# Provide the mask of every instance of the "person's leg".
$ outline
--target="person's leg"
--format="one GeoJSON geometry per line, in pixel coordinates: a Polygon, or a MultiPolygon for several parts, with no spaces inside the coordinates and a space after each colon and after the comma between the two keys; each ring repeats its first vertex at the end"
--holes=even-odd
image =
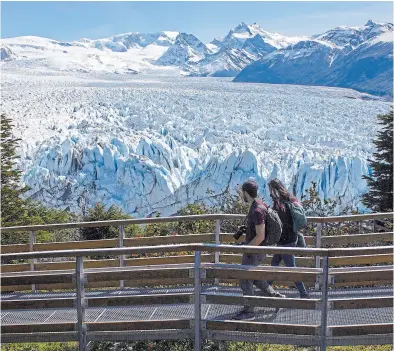
{"type": "MultiPolygon", "coordinates": [[[[241,279],[240,284],[242,291],[244,296],[254,296],[254,292],[253,281],[251,280],[247,280],[241,279]]],[[[255,259],[252,254],[243,254],[241,264],[244,265],[255,265],[255,259]]],[[[253,306],[244,306],[244,311],[249,312],[253,312],[253,306]]]]}
{"type": "MultiPolygon", "coordinates": [[[[283,259],[286,266],[287,267],[296,267],[295,260],[295,256],[293,255],[283,255],[283,259]]],[[[299,292],[301,297],[307,297],[308,295],[308,294],[305,287],[303,282],[295,282],[295,284],[299,292]]]]}
{"type": "Polygon", "coordinates": [[[297,247],[307,247],[305,240],[305,239],[302,233],[298,232],[297,235],[297,247]]]}
{"type": "MultiPolygon", "coordinates": [[[[282,259],[282,255],[280,254],[274,254],[271,260],[271,266],[279,266],[280,263],[282,259]]],[[[269,283],[268,284],[272,286],[273,282],[272,280],[267,282],[269,283]]]]}
{"type": "MultiPolygon", "coordinates": [[[[285,297],[285,296],[275,291],[269,283],[265,280],[254,280],[253,282],[255,286],[256,286],[260,289],[263,296],[274,297],[285,297]]],[[[265,258],[265,254],[260,254],[262,255],[255,255],[255,265],[257,266],[262,264],[265,258]]]]}

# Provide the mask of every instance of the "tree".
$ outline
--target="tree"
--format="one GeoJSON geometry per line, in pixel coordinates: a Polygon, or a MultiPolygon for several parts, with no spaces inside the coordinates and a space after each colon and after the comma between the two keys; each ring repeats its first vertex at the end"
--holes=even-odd
{"type": "Polygon", "coordinates": [[[373,159],[368,160],[372,169],[372,176],[362,176],[366,180],[369,187],[368,191],[362,198],[363,203],[374,211],[383,212],[388,212],[393,211],[393,106],[391,111],[384,115],[377,115],[378,123],[382,127],[373,141],[377,150],[373,154],[373,159]]]}
{"type": "MultiPolygon", "coordinates": [[[[306,215],[311,216],[324,217],[329,216],[333,216],[338,203],[331,199],[326,199],[322,201],[317,190],[317,186],[316,182],[311,182],[311,187],[305,190],[305,194],[302,195],[301,198],[302,205],[305,211],[306,215]]],[[[345,208],[345,213],[347,210],[345,208]]]]}
{"type": "MultiPolygon", "coordinates": [[[[147,224],[144,231],[143,235],[147,237],[158,236],[166,236],[171,234],[172,233],[176,234],[173,223],[163,222],[164,223],[159,223],[147,224]]],[[[158,218],[161,216],[158,212],[155,217],[158,218]]]]}
{"type": "MultiPolygon", "coordinates": [[[[210,221],[193,221],[178,222],[175,226],[175,232],[180,235],[194,234],[205,233],[213,233],[215,226],[214,222],[210,221]]],[[[189,204],[177,213],[178,216],[203,215],[209,213],[209,211],[204,204],[200,203],[196,203],[194,204],[189,204]]]]}
{"type": "MultiPolygon", "coordinates": [[[[250,209],[250,205],[244,201],[239,191],[235,194],[231,194],[229,188],[226,188],[223,193],[214,196],[212,191],[206,192],[210,195],[215,197],[217,201],[220,205],[212,207],[210,211],[217,212],[227,214],[245,214],[245,218],[250,209]]],[[[220,226],[220,231],[223,233],[235,233],[238,229],[238,227],[242,224],[242,220],[222,220],[220,226]]]]}
{"type": "MultiPolygon", "coordinates": [[[[96,221],[118,220],[123,219],[132,219],[132,217],[124,213],[117,207],[113,205],[106,210],[104,204],[96,203],[96,205],[88,210],[88,214],[83,217],[83,221],[87,222],[96,221]]],[[[95,240],[117,238],[119,234],[119,226],[107,226],[105,227],[95,227],[97,228],[90,227],[80,228],[81,240],[95,240]]],[[[132,236],[135,231],[135,225],[130,225],[125,228],[125,236],[132,236]]]]}
{"type": "Polygon", "coordinates": [[[20,140],[14,137],[12,131],[13,126],[12,121],[3,114],[1,116],[1,138],[0,142],[1,160],[1,226],[14,226],[22,223],[26,215],[26,208],[25,203],[21,197],[28,189],[21,185],[21,176],[22,172],[16,167],[16,161],[19,157],[16,153],[16,149],[20,140]]]}

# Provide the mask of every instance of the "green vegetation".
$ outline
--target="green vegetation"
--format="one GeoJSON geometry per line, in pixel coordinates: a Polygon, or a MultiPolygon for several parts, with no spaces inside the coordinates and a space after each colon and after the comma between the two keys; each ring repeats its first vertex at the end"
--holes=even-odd
{"type": "MultiPolygon", "coordinates": [[[[132,217],[124,213],[120,209],[115,206],[110,206],[107,210],[104,205],[105,204],[97,203],[93,208],[89,209],[87,214],[83,218],[83,222],[115,220],[128,219],[132,219],[132,217]]],[[[86,227],[80,229],[81,240],[94,240],[107,239],[118,238],[119,234],[119,226],[112,226],[110,227],[86,227]]],[[[136,226],[130,225],[125,227],[125,236],[128,237],[134,236],[136,230],[136,226]]]]}
{"type": "Polygon", "coordinates": [[[393,211],[393,114],[393,107],[390,113],[377,116],[378,124],[382,126],[376,137],[373,141],[377,150],[373,155],[373,159],[369,160],[372,171],[372,177],[365,176],[364,179],[366,179],[370,190],[363,196],[363,203],[374,211],[381,212],[388,212],[393,211]]]}

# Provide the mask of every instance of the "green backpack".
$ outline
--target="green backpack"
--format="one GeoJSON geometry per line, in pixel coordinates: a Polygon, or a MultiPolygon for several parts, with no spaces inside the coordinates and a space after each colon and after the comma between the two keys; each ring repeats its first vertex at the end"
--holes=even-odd
{"type": "Polygon", "coordinates": [[[306,226],[307,222],[307,218],[306,217],[305,212],[302,206],[299,206],[292,202],[288,202],[285,204],[287,204],[290,210],[292,219],[293,227],[293,232],[297,232],[301,229],[306,226]]]}

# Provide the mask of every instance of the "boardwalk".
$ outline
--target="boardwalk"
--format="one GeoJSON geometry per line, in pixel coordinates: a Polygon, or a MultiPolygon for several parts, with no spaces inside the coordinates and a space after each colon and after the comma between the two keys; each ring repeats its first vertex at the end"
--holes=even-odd
{"type": "MultiPolygon", "coordinates": [[[[150,238],[144,242],[139,239],[127,239],[129,247],[80,249],[84,242],[65,244],[78,246],[75,250],[61,250],[62,246],[57,244],[38,244],[50,247],[52,251],[27,252],[23,246],[4,247],[7,254],[2,255],[2,260],[30,260],[30,270],[25,270],[26,263],[2,265],[2,342],[9,343],[26,341],[79,341],[80,350],[87,350],[90,340],[140,340],[192,338],[196,341],[196,350],[200,350],[202,339],[212,339],[317,346],[323,351],[327,345],[390,344],[393,338],[392,246],[360,248],[321,248],[322,240],[315,240],[317,248],[294,248],[252,247],[193,243],[193,239],[201,236],[189,235],[190,243],[158,246],[143,246],[161,238],[150,238]],[[251,279],[273,279],[282,285],[292,286],[294,280],[303,280],[309,288],[310,300],[300,299],[293,288],[280,289],[288,298],[243,297],[236,283],[241,277],[251,279]],[[241,253],[250,251],[270,254],[294,252],[303,267],[291,268],[263,266],[259,267],[243,266],[234,263],[239,262],[241,253]],[[256,306],[256,320],[251,322],[230,320],[232,316],[241,309],[246,300],[256,306]],[[124,255],[162,253],[182,252],[182,256],[149,258],[135,260],[124,255]],[[70,257],[70,261],[54,263],[38,263],[33,260],[53,257],[70,257]],[[109,260],[86,261],[85,256],[120,256],[119,261],[109,260]],[[32,271],[37,266],[44,270],[32,271]],[[114,263],[121,267],[108,267],[114,263]],[[86,266],[99,268],[84,268],[84,260],[86,266]]],[[[369,240],[376,238],[378,242],[392,240],[392,232],[326,238],[332,242],[369,240]]],[[[87,244],[102,247],[102,242],[94,243],[87,244]]],[[[209,239],[210,234],[203,234],[209,239]]]]}

